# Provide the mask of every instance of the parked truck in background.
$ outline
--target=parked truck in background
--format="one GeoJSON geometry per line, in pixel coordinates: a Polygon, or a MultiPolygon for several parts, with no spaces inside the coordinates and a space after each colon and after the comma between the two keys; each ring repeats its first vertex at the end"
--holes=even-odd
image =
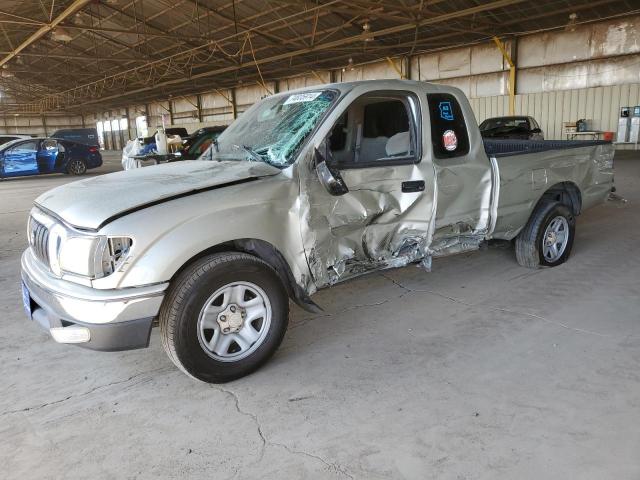
{"type": "Polygon", "coordinates": [[[417,263],[429,267],[433,258],[473,250],[488,239],[514,240],[517,261],[528,268],[553,267],[566,262],[574,241],[576,218],[583,210],[604,202],[613,185],[613,146],[605,142],[483,140],[466,97],[456,88],[411,81],[381,80],[327,85],[269,96],[254,105],[222,133],[205,158],[110,174],[61,186],[37,197],[29,219],[29,247],[22,256],[23,299],[29,316],[48,330],[56,341],[101,350],[117,350],[147,347],[153,322],[158,319],[162,343],[171,360],[188,375],[207,382],[224,382],[246,375],[265,363],[278,348],[287,328],[290,299],[309,311],[319,309],[310,297],[317,290],[367,272],[417,263]]]}

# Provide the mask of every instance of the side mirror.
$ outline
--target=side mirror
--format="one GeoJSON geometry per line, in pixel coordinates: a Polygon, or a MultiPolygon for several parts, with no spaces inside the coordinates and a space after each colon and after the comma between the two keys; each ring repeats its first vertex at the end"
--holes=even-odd
{"type": "Polygon", "coordinates": [[[314,156],[315,160],[315,168],[320,182],[329,193],[334,196],[340,196],[346,194],[349,190],[340,174],[338,170],[331,168],[327,163],[324,157],[316,147],[314,156]]]}

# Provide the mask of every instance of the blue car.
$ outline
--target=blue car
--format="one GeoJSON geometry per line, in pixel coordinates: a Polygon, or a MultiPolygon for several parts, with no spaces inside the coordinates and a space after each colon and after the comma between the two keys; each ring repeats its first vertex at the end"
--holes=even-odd
{"type": "Polygon", "coordinates": [[[100,167],[102,163],[102,158],[97,146],[91,146],[67,140],[52,138],[31,138],[14,140],[0,146],[0,177],[9,177],[56,173],[65,173],[75,175],[82,175],[89,169],[100,167]]]}

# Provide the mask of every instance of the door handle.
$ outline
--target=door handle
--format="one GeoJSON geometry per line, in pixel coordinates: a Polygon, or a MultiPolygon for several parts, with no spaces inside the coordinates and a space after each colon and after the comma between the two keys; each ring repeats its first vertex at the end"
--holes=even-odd
{"type": "Polygon", "coordinates": [[[408,193],[417,192],[421,192],[425,190],[425,182],[421,180],[419,181],[408,181],[402,182],[402,192],[408,193]]]}

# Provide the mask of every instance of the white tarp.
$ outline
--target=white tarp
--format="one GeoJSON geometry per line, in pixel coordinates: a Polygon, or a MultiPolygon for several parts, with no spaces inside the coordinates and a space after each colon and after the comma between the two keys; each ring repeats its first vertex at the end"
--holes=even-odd
{"type": "Polygon", "coordinates": [[[128,141],[123,150],[122,159],[122,165],[124,170],[134,169],[139,167],[138,161],[130,157],[139,154],[141,147],[140,142],[136,139],[128,141]]]}

